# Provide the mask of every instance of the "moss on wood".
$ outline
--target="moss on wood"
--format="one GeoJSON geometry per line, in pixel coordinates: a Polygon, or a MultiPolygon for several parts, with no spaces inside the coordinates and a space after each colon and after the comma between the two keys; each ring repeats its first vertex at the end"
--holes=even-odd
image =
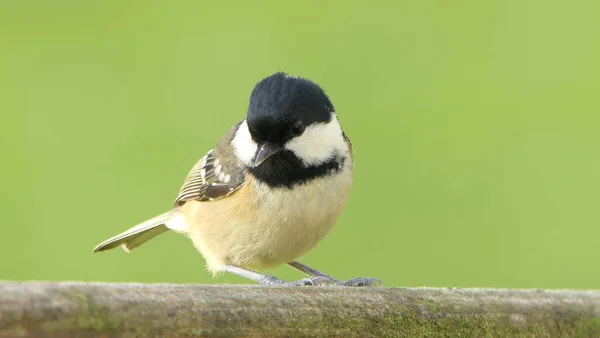
{"type": "Polygon", "coordinates": [[[136,336],[271,336],[276,335],[297,336],[392,337],[534,337],[574,336],[583,337],[600,337],[600,291],[552,291],[530,290],[396,288],[369,289],[338,287],[302,287],[292,288],[249,286],[223,286],[143,284],[0,282],[0,336],[55,336],[59,337],[136,336]]]}

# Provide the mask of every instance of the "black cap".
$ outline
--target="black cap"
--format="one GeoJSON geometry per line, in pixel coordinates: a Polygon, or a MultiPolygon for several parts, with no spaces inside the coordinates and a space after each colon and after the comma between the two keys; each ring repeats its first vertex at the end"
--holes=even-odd
{"type": "Polygon", "coordinates": [[[247,117],[248,124],[252,137],[257,141],[267,141],[281,143],[291,138],[289,131],[293,124],[300,120],[306,126],[316,122],[329,122],[334,111],[333,105],[322,89],[315,83],[307,79],[291,76],[282,72],[278,72],[260,81],[255,87],[251,93],[247,117]]]}

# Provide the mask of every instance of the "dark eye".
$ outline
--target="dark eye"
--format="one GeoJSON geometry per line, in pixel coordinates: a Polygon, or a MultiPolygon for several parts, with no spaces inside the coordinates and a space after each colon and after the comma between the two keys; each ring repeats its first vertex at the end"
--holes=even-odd
{"type": "Polygon", "coordinates": [[[305,126],[303,122],[301,121],[297,121],[292,125],[291,129],[291,133],[295,136],[298,136],[302,134],[304,132],[305,128],[305,126]]]}

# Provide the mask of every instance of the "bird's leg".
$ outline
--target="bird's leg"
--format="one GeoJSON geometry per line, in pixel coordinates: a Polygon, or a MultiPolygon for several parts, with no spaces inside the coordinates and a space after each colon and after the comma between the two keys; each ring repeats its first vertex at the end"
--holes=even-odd
{"type": "Polygon", "coordinates": [[[332,278],[328,275],[318,271],[308,266],[296,261],[292,261],[294,262],[290,262],[287,264],[293,267],[310,276],[315,276],[313,277],[319,276],[332,278]]]}
{"type": "Polygon", "coordinates": [[[377,278],[371,278],[357,277],[350,279],[346,281],[341,281],[334,278],[328,275],[318,271],[297,261],[287,263],[291,266],[312,277],[313,283],[318,284],[329,284],[349,286],[359,287],[360,286],[374,286],[383,285],[382,281],[377,278]]]}
{"type": "Polygon", "coordinates": [[[247,269],[236,266],[230,265],[225,266],[225,271],[254,281],[264,285],[279,286],[293,286],[316,285],[312,278],[306,278],[296,281],[292,282],[284,281],[273,276],[257,272],[247,269]]]}

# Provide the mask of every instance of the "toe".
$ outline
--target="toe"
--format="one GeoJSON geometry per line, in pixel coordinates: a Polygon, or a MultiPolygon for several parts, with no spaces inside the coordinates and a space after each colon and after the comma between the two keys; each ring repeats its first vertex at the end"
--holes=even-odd
{"type": "Polygon", "coordinates": [[[313,280],[313,285],[319,286],[330,285],[336,284],[337,281],[334,279],[330,277],[326,276],[316,276],[311,278],[312,282],[313,280]]]}
{"type": "Polygon", "coordinates": [[[380,279],[376,278],[372,278],[356,277],[344,282],[344,285],[348,286],[357,287],[381,287],[384,285],[382,281],[380,279]]]}
{"type": "Polygon", "coordinates": [[[294,285],[299,286],[314,286],[315,284],[313,280],[309,278],[305,278],[300,280],[299,280],[293,283],[294,285]]]}

